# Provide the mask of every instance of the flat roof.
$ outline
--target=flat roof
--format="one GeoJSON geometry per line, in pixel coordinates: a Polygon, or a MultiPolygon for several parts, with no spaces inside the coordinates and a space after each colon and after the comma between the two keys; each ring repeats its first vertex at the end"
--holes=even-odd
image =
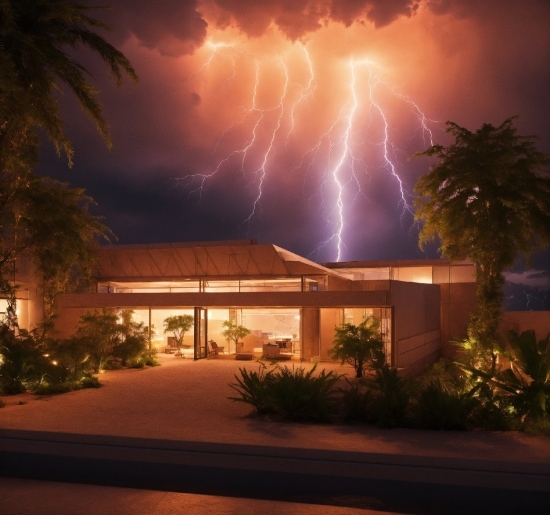
{"type": "Polygon", "coordinates": [[[389,260],[367,261],[330,262],[328,263],[324,263],[323,266],[330,269],[348,269],[371,268],[404,267],[446,266],[470,266],[474,264],[470,260],[456,261],[452,261],[446,258],[442,258],[438,259],[427,259],[405,260],[389,260]]]}

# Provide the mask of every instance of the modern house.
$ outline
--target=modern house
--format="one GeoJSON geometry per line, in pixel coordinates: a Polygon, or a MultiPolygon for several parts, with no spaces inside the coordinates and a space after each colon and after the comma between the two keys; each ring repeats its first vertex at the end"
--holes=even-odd
{"type": "MultiPolygon", "coordinates": [[[[132,309],[134,318],[149,327],[152,345],[162,352],[168,345],[170,335],[163,332],[163,322],[168,316],[186,314],[194,316],[194,326],[185,337],[189,356],[198,359],[208,356],[210,339],[224,346],[226,353],[261,355],[264,344],[277,344],[285,354],[299,360],[329,360],[328,351],[332,345],[335,327],[345,322],[357,324],[371,314],[379,319],[384,337],[387,360],[394,366],[415,374],[448,352],[448,341],[464,336],[468,317],[475,303],[475,268],[470,262],[451,263],[447,260],[430,260],[329,263],[320,265],[274,245],[257,243],[252,240],[214,242],[103,246],[97,252],[98,259],[95,274],[96,292],[59,295],[56,327],[61,337],[73,334],[83,313],[103,308],[132,309]],[[224,340],[222,324],[226,319],[251,330],[238,349],[224,340]]],[[[28,300],[27,312],[38,311],[28,300]]]]}

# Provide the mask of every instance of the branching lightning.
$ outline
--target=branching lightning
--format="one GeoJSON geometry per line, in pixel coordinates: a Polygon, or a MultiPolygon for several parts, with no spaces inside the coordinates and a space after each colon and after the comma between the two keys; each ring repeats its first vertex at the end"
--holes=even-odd
{"type": "MultiPolygon", "coordinates": [[[[373,171],[387,174],[395,186],[398,206],[401,210],[401,219],[412,212],[410,201],[411,195],[406,186],[406,179],[402,176],[398,154],[408,154],[399,149],[395,141],[389,109],[385,99],[389,96],[412,114],[425,146],[433,144],[433,134],[429,127],[431,122],[414,101],[395,90],[383,80],[382,68],[372,59],[360,59],[342,64],[341,80],[346,84],[337,113],[325,128],[315,127],[320,133],[315,143],[288,170],[303,177],[304,185],[308,174],[315,171],[316,185],[309,194],[320,198],[328,233],[327,238],[317,246],[316,251],[333,244],[337,262],[344,258],[347,220],[359,196],[368,200],[369,190],[363,186],[373,175],[373,171]]],[[[201,66],[189,76],[188,82],[212,68],[216,55],[231,60],[231,74],[223,79],[219,90],[238,77],[236,65],[254,67],[254,82],[251,86],[248,106],[240,106],[240,115],[221,132],[214,149],[214,155],[218,157],[211,169],[203,173],[187,175],[183,179],[190,187],[190,194],[202,195],[207,182],[227,170],[240,170],[244,180],[251,181],[255,193],[251,196],[249,213],[242,222],[248,226],[258,213],[272,174],[281,174],[280,161],[294,157],[296,143],[304,132],[304,124],[311,126],[317,112],[314,108],[319,81],[316,77],[316,66],[305,44],[295,43],[289,51],[275,57],[261,57],[234,44],[209,42],[206,47],[211,51],[201,66]],[[242,138],[243,143],[235,146],[228,143],[229,136],[236,139],[242,138]],[[270,95],[260,100],[260,92],[269,91],[270,95]]]]}

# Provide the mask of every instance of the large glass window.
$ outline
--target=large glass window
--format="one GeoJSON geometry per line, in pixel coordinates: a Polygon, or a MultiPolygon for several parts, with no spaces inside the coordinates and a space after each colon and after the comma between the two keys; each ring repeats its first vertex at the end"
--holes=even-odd
{"type": "Polygon", "coordinates": [[[239,292],[239,280],[227,281],[207,281],[205,280],[203,284],[203,292],[239,292]]]}
{"type": "Polygon", "coordinates": [[[268,280],[264,279],[258,280],[240,280],[240,292],[275,292],[279,291],[283,292],[296,291],[301,291],[302,285],[301,278],[282,279],[268,280]]]}
{"type": "Polygon", "coordinates": [[[200,281],[157,282],[151,281],[149,282],[99,282],[97,289],[98,293],[177,293],[198,292],[200,287],[200,281]]]}
{"type": "Polygon", "coordinates": [[[300,310],[293,308],[251,308],[247,309],[208,309],[208,338],[214,340],[219,345],[223,345],[227,353],[243,352],[261,355],[264,344],[275,343],[281,347],[282,351],[297,354],[300,348],[300,310]],[[230,321],[237,325],[241,325],[250,330],[250,334],[239,340],[240,345],[237,350],[234,342],[227,342],[222,334],[225,329],[223,321],[230,321]]]}
{"type": "Polygon", "coordinates": [[[97,289],[98,293],[178,293],[197,292],[201,291],[210,293],[221,292],[286,292],[305,291],[318,291],[326,290],[327,276],[315,276],[293,277],[269,279],[201,280],[164,281],[126,282],[117,281],[99,282],[97,289]]]}
{"type": "MultiPolygon", "coordinates": [[[[189,315],[194,317],[194,308],[171,308],[163,309],[151,308],[151,335],[152,345],[160,350],[168,346],[173,346],[174,336],[171,332],[164,333],[164,321],[168,316],[183,315],[189,315]]],[[[183,345],[190,348],[194,346],[194,328],[193,326],[184,334],[183,345]]],[[[146,313],[148,318],[148,310],[135,310],[135,314],[146,313]]],[[[137,320],[137,314],[133,316],[137,320]]],[[[147,320],[146,325],[149,325],[147,320]]]]}

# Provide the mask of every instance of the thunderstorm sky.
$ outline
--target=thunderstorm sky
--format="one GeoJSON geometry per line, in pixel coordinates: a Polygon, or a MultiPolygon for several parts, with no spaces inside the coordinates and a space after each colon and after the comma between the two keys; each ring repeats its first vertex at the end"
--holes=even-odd
{"type": "MultiPolygon", "coordinates": [[[[550,152],[550,4],[544,0],[234,0],[158,1],[110,0],[113,10],[96,14],[115,30],[106,37],[129,57],[141,79],[138,85],[129,82],[118,90],[95,59],[84,53],[79,55],[93,75],[115,144],[110,152],[67,92],[60,99],[67,132],[75,147],[75,165],[70,171],[49,144],[44,144],[39,172],[87,189],[121,244],[254,238],[263,243],[273,243],[320,262],[343,260],[406,259],[437,257],[437,245],[423,253],[418,248],[411,207],[415,182],[430,168],[429,159],[410,157],[433,143],[450,143],[442,128],[448,119],[475,131],[484,121],[496,125],[516,114],[519,133],[540,136],[539,149],[550,152]]],[[[539,310],[550,305],[550,253],[537,254],[533,270],[509,274],[508,302],[539,310]]]]}

